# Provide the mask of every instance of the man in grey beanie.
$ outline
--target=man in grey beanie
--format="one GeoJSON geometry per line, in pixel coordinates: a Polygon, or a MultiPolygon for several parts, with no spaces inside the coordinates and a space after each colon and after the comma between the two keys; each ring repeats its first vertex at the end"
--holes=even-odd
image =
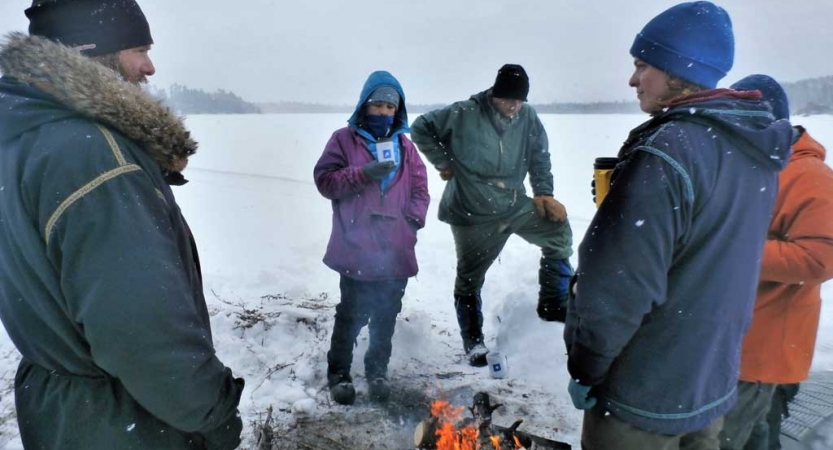
{"type": "Polygon", "coordinates": [[[184,184],[181,172],[197,148],[180,118],[136,86],[156,71],[147,53],[153,41],[143,13],[134,0],[36,0],[26,12],[30,20],[30,35],[11,33],[0,48],[0,156],[0,183],[4,188],[0,203],[0,320],[23,357],[15,379],[15,405],[22,443],[26,449],[77,450],[104,449],[232,450],[239,445],[242,423],[237,408],[244,385],[215,355],[195,243],[168,184],[184,184]]]}

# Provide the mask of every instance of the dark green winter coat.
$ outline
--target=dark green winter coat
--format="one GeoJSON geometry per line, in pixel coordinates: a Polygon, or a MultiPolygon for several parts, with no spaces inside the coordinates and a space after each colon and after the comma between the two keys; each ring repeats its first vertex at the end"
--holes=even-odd
{"type": "Polygon", "coordinates": [[[244,385],[216,358],[193,240],[164,176],[181,170],[196,147],[178,118],[139,89],[120,80],[116,74],[73,51],[47,40],[15,33],[0,50],[0,186],[0,318],[23,358],[15,381],[16,411],[25,449],[87,450],[160,449],[236,449],[242,425],[236,409],[244,385]]]}
{"type": "Polygon", "coordinates": [[[439,168],[452,167],[455,176],[447,182],[439,208],[439,220],[455,225],[474,225],[509,217],[531,200],[526,195],[524,180],[528,173],[534,195],[553,195],[553,180],[546,132],[534,109],[524,103],[517,115],[508,123],[500,121],[489,100],[489,90],[475,95],[466,101],[457,102],[445,108],[422,115],[411,126],[412,139],[431,164],[439,168]]]}

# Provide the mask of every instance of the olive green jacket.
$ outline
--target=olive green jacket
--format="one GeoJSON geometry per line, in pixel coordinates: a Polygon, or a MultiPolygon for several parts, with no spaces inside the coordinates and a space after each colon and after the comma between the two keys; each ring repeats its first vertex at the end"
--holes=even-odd
{"type": "Polygon", "coordinates": [[[553,195],[553,180],[547,134],[534,109],[525,103],[511,121],[501,120],[489,102],[489,90],[475,95],[469,99],[423,115],[416,119],[412,126],[412,138],[420,150],[436,168],[452,168],[454,177],[447,182],[439,208],[439,220],[455,225],[473,225],[509,217],[528,201],[524,181],[528,173],[534,195],[553,195]]]}

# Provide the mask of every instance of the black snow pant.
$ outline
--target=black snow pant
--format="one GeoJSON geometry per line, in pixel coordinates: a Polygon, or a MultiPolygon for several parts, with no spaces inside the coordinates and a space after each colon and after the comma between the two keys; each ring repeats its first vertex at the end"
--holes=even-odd
{"type": "Polygon", "coordinates": [[[361,329],[369,323],[369,347],[364,359],[365,367],[365,375],[368,380],[381,377],[387,377],[387,369],[392,350],[392,341],[397,317],[402,307],[402,300],[408,279],[401,279],[382,281],[363,281],[350,278],[342,275],[340,280],[341,300],[336,307],[335,321],[328,358],[328,374],[349,375],[352,363],[354,346],[361,329]]]}

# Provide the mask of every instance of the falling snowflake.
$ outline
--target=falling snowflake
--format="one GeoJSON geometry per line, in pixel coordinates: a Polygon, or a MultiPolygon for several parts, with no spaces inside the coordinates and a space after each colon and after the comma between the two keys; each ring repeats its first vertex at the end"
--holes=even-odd
{"type": "Polygon", "coordinates": [[[634,224],[638,227],[640,227],[644,225],[645,221],[646,220],[639,220],[634,224]]]}

